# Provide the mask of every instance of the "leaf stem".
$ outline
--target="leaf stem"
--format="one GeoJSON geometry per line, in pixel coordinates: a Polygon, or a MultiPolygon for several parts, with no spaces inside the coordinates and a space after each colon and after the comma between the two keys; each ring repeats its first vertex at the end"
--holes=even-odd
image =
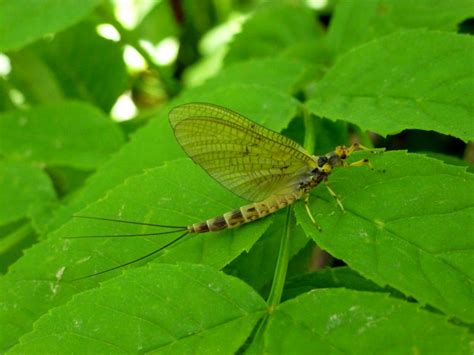
{"type": "Polygon", "coordinates": [[[1,239],[0,244],[0,255],[5,253],[16,245],[20,243],[30,235],[34,233],[34,229],[32,227],[30,223],[25,223],[14,231],[1,239]]]}
{"type": "Polygon", "coordinates": [[[271,289],[267,302],[269,309],[269,313],[273,312],[280,302],[284,287],[285,283],[288,266],[289,257],[290,237],[290,222],[292,209],[291,205],[287,207],[287,213],[285,223],[285,227],[282,234],[277,262],[271,289]]]}
{"type": "Polygon", "coordinates": [[[269,316],[276,308],[280,303],[286,278],[289,257],[290,221],[292,213],[292,207],[291,205],[287,207],[287,213],[285,223],[285,227],[282,234],[277,262],[275,269],[273,280],[268,299],[267,298],[268,311],[259,324],[255,334],[253,343],[254,349],[253,353],[260,353],[263,340],[263,337],[269,316]]]}
{"type": "MultiPolygon", "coordinates": [[[[285,223],[285,227],[282,234],[277,261],[274,274],[272,285],[267,302],[269,309],[269,314],[271,314],[280,302],[284,287],[288,267],[290,242],[290,232],[291,226],[290,221],[292,213],[292,206],[290,205],[287,209],[287,213],[285,223]]],[[[314,150],[316,137],[315,132],[315,124],[307,109],[303,107],[303,112],[305,128],[305,140],[304,145],[308,152],[313,152],[314,150]]]]}
{"type": "Polygon", "coordinates": [[[306,107],[303,107],[303,114],[305,131],[304,142],[304,147],[309,153],[314,154],[315,147],[316,143],[316,128],[315,121],[311,116],[311,115],[306,107]]]}

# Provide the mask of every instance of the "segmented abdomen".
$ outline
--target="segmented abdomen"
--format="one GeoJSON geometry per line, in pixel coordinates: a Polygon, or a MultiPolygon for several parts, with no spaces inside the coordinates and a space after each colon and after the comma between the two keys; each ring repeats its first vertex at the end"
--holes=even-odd
{"type": "Polygon", "coordinates": [[[252,203],[230,211],[222,215],[207,220],[203,222],[197,223],[187,226],[189,233],[201,233],[218,231],[224,229],[237,227],[245,223],[247,223],[266,216],[293,203],[302,196],[302,192],[298,191],[292,194],[284,196],[272,196],[262,201],[252,203]]]}

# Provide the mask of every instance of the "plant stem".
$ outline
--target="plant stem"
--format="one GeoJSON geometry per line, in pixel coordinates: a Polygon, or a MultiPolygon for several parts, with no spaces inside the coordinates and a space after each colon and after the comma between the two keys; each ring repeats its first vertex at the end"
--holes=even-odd
{"type": "Polygon", "coordinates": [[[269,313],[273,312],[280,302],[284,287],[285,283],[288,266],[289,257],[290,237],[290,222],[292,209],[291,205],[287,207],[287,213],[285,223],[285,227],[282,234],[277,262],[271,289],[267,302],[269,309],[269,313]]]}
{"type": "Polygon", "coordinates": [[[289,256],[290,222],[292,207],[291,205],[287,207],[287,213],[285,223],[285,227],[282,234],[279,251],[277,262],[275,269],[273,280],[269,296],[267,300],[268,312],[261,321],[255,334],[253,344],[253,353],[261,353],[261,347],[263,343],[263,337],[269,316],[276,308],[279,305],[283,291],[287,273],[289,256]]]}
{"type": "MultiPolygon", "coordinates": [[[[288,266],[289,259],[290,235],[290,221],[292,213],[292,206],[288,206],[285,224],[280,244],[278,257],[273,280],[267,303],[269,307],[269,314],[273,312],[280,302],[285,282],[288,266]]],[[[314,151],[315,143],[315,124],[308,111],[304,107],[303,111],[305,127],[305,139],[304,145],[308,152],[314,151]]]]}
{"type": "Polygon", "coordinates": [[[315,121],[311,116],[306,107],[303,107],[303,114],[305,131],[304,142],[304,147],[309,153],[314,154],[315,147],[316,141],[316,136],[315,121]]]}
{"type": "Polygon", "coordinates": [[[34,231],[30,223],[25,223],[14,231],[1,239],[0,244],[0,255],[5,253],[21,242],[34,232],[34,231]]]}

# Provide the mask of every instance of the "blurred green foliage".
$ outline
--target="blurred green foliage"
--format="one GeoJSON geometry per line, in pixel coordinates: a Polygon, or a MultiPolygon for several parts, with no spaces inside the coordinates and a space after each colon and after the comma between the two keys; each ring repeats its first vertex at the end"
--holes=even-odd
{"type": "Polygon", "coordinates": [[[474,7],[471,0],[440,1],[432,0],[259,1],[255,0],[109,0],[68,1],[0,0],[0,272],[0,350],[7,353],[99,353],[103,352],[254,353],[471,353],[473,340],[474,236],[474,66],[474,7]],[[356,141],[390,150],[383,154],[358,153],[354,159],[368,156],[375,168],[338,169],[329,179],[347,211],[342,214],[324,187],[315,188],[310,205],[324,232],[318,233],[298,203],[288,221],[285,211],[234,230],[190,237],[146,261],[92,278],[71,280],[119,265],[147,254],[175,238],[171,235],[124,238],[67,239],[74,236],[154,233],[150,227],[73,218],[76,214],[141,222],[183,225],[204,220],[247,203],[223,188],[185,157],[167,122],[167,112],[176,105],[194,100],[226,106],[305,145],[316,154],[326,153],[338,145],[356,141]],[[271,303],[281,259],[281,243],[287,223],[290,236],[288,282],[281,288],[283,302],[271,303]]]}

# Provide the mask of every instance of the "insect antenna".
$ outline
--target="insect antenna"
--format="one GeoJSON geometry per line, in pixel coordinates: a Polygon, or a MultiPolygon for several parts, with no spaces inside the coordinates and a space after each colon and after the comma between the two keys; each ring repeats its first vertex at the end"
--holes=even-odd
{"type": "Polygon", "coordinates": [[[77,215],[75,215],[72,217],[86,219],[101,220],[111,222],[115,222],[127,224],[141,225],[155,227],[173,229],[173,230],[164,231],[160,232],[142,233],[123,234],[105,235],[88,235],[68,237],[64,237],[64,239],[104,238],[113,238],[111,237],[124,238],[146,236],[154,236],[159,235],[170,234],[180,232],[187,230],[187,226],[177,226],[157,224],[148,223],[123,220],[109,218],[77,215]]]}
{"type": "Polygon", "coordinates": [[[123,220],[110,218],[100,217],[91,216],[77,215],[73,215],[74,218],[79,218],[88,219],[99,220],[115,222],[127,224],[131,224],[149,226],[158,227],[169,228],[173,228],[182,229],[187,227],[182,226],[164,225],[160,224],[156,224],[141,222],[123,220]]]}
{"type": "Polygon", "coordinates": [[[74,239],[97,238],[129,238],[145,236],[152,236],[170,234],[181,232],[185,232],[183,234],[157,249],[147,254],[140,257],[114,267],[107,269],[88,275],[70,280],[75,281],[92,277],[107,273],[118,269],[141,261],[150,257],[171,246],[179,241],[189,234],[186,226],[181,226],[157,224],[124,220],[102,217],[78,215],[73,215],[74,218],[79,218],[121,223],[138,225],[161,228],[170,229],[165,231],[145,233],[119,234],[107,235],[89,235],[66,237],[63,239],[74,239]]]}
{"type": "Polygon", "coordinates": [[[97,238],[129,238],[145,236],[153,236],[160,235],[171,234],[184,231],[187,228],[182,228],[184,229],[179,229],[168,231],[161,232],[147,233],[122,234],[104,235],[91,235],[71,236],[63,237],[63,239],[76,239],[97,238]]]}
{"type": "Polygon", "coordinates": [[[91,274],[81,277],[70,280],[71,282],[85,279],[93,277],[113,271],[123,267],[129,266],[130,265],[141,261],[150,257],[171,246],[179,241],[189,234],[187,230],[186,232],[182,234],[176,238],[166,244],[155,250],[138,258],[129,261],[114,267],[110,268],[91,274]]]}

